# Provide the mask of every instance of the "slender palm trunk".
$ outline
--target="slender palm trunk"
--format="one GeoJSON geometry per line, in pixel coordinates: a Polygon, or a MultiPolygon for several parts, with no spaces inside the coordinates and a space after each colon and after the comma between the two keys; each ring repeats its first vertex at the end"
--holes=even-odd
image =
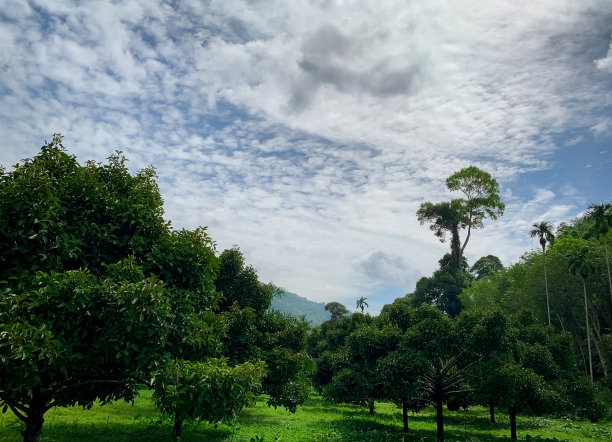
{"type": "Polygon", "coordinates": [[[606,238],[604,235],[604,246],[606,261],[607,270],[610,290],[611,300],[612,302],[612,280],[608,255],[607,244],[606,238]]]}
{"type": "Polygon", "coordinates": [[[404,401],[402,404],[402,410],[403,424],[403,428],[404,432],[407,432],[408,430],[408,406],[407,402],[404,401]]]}
{"type": "Polygon", "coordinates": [[[589,362],[589,366],[591,382],[593,381],[593,375],[592,358],[591,347],[590,334],[588,314],[588,304],[586,287],[586,283],[583,277],[584,303],[585,301],[585,320],[586,324],[587,342],[589,362]]]}
{"type": "Polygon", "coordinates": [[[491,423],[495,423],[495,405],[493,400],[489,400],[489,405],[490,421],[491,423]]]}
{"type": "Polygon", "coordinates": [[[547,281],[547,275],[546,256],[544,252],[544,275],[545,283],[546,301],[547,305],[548,323],[549,327],[551,324],[551,316],[550,312],[549,295],[547,281]]]}

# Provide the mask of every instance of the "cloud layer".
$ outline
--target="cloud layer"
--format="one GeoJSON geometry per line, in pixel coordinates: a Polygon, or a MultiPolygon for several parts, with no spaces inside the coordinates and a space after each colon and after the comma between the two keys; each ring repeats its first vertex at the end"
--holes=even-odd
{"type": "Polygon", "coordinates": [[[587,149],[592,139],[610,139],[612,106],[612,7],[608,0],[519,2],[510,0],[453,2],[438,0],[367,2],[313,1],[134,1],[127,4],[58,0],[34,1],[0,0],[0,123],[4,136],[0,142],[0,163],[8,165],[35,154],[38,147],[56,131],[66,134],[65,144],[82,159],[102,160],[115,149],[124,150],[134,170],[152,163],[157,167],[167,215],[176,227],[206,225],[222,249],[238,243],[263,277],[308,298],[331,301],[364,295],[374,298],[381,285],[403,286],[410,291],[419,275],[430,274],[448,245],[439,244],[414,215],[421,201],[448,198],[443,179],[460,168],[474,163],[492,173],[501,183],[508,212],[501,220],[476,233],[467,249],[470,260],[492,253],[510,263],[529,247],[526,231],[535,219],[568,220],[584,208],[587,196],[528,179],[536,172],[553,168],[557,154],[568,149],[587,149]]]}

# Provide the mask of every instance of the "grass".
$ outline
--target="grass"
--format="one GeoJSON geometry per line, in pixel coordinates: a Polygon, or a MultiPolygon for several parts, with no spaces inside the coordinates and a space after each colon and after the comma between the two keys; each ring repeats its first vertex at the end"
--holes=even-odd
{"type": "MultiPolygon", "coordinates": [[[[367,410],[359,407],[330,405],[316,395],[294,414],[282,410],[266,407],[264,398],[260,398],[254,407],[245,409],[234,425],[221,424],[217,426],[202,422],[185,423],[182,441],[257,442],[335,441],[417,441],[427,442],[436,440],[435,412],[432,408],[409,417],[409,433],[403,433],[400,410],[392,404],[378,403],[375,416],[370,416],[367,410]]],[[[118,403],[101,407],[96,405],[90,411],[76,407],[51,409],[45,416],[42,442],[92,441],[135,442],[169,441],[173,420],[168,416],[161,416],[152,406],[149,391],[144,391],[134,404],[118,403]]],[[[526,440],[593,441],[612,441],[612,422],[606,420],[596,424],[585,421],[557,419],[529,416],[519,416],[517,422],[519,439],[526,440]]],[[[496,441],[509,440],[508,416],[500,412],[496,414],[497,424],[490,424],[487,409],[475,407],[467,411],[451,412],[445,410],[445,435],[447,441],[496,441]]],[[[22,424],[9,412],[0,416],[0,441],[19,441],[22,424]]]]}

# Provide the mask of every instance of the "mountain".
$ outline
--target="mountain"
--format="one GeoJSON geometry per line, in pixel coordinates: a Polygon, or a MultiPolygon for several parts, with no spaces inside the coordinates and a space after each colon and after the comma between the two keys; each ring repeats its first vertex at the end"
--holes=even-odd
{"type": "Polygon", "coordinates": [[[283,294],[274,298],[271,304],[271,309],[292,315],[298,317],[305,315],[307,320],[310,321],[312,326],[316,326],[330,319],[331,316],[329,312],[325,311],[325,303],[312,301],[291,292],[284,292],[283,294]]]}

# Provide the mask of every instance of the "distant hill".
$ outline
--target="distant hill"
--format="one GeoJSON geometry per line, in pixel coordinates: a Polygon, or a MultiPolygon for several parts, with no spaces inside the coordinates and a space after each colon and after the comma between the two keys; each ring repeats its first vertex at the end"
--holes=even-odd
{"type": "Polygon", "coordinates": [[[273,299],[271,305],[271,309],[290,314],[298,317],[305,315],[307,320],[310,321],[312,326],[317,326],[331,318],[330,312],[325,311],[325,303],[311,301],[294,293],[288,292],[284,292],[284,294],[273,299]]]}

